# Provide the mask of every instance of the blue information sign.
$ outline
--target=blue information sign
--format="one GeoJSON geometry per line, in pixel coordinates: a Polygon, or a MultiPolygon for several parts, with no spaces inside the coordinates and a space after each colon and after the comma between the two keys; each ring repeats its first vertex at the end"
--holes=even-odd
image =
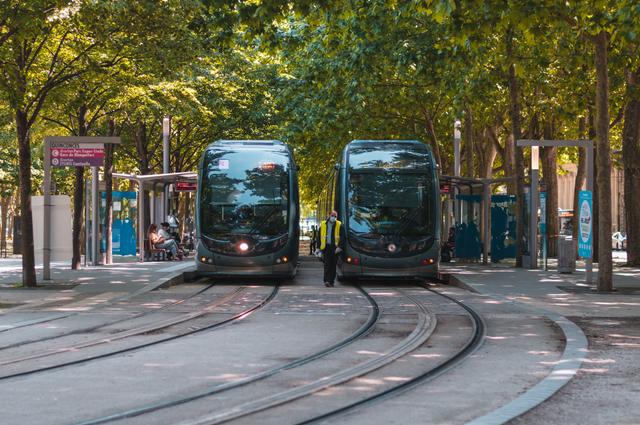
{"type": "Polygon", "coordinates": [[[592,191],[580,191],[579,195],[578,212],[579,210],[578,233],[578,255],[586,259],[592,258],[592,232],[593,226],[592,195],[592,191]]]}

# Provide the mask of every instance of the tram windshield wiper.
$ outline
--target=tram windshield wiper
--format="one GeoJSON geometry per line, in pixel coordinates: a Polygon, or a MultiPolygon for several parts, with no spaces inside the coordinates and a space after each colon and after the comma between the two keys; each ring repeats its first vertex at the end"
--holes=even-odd
{"type": "Polygon", "coordinates": [[[268,222],[273,215],[277,212],[280,211],[280,204],[274,204],[270,205],[271,208],[267,214],[263,216],[262,220],[258,222],[249,230],[248,234],[251,235],[255,233],[262,228],[263,225],[268,222]]]}

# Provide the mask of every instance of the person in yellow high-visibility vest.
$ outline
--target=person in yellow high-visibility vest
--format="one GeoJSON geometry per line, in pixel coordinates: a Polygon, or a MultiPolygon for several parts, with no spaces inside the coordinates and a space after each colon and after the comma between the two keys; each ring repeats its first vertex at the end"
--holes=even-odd
{"type": "Polygon", "coordinates": [[[336,274],[336,267],[339,254],[343,251],[344,243],[344,230],[341,221],[337,220],[337,212],[333,210],[327,220],[322,222],[320,228],[320,234],[319,241],[324,260],[324,284],[328,287],[333,287],[336,274]]]}

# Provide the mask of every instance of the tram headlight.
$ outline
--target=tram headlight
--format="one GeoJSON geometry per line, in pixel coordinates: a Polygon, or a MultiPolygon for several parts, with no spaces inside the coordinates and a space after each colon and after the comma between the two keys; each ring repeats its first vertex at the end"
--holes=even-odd
{"type": "Polygon", "coordinates": [[[289,262],[288,261],[288,259],[285,255],[283,258],[282,256],[282,261],[285,263],[289,262]]]}
{"type": "Polygon", "coordinates": [[[427,258],[429,259],[425,259],[421,260],[421,265],[425,266],[432,265],[434,263],[434,259],[432,258],[427,258]]]}
{"type": "Polygon", "coordinates": [[[245,242],[241,242],[238,246],[238,248],[241,252],[245,252],[249,249],[249,245],[245,242]]]}

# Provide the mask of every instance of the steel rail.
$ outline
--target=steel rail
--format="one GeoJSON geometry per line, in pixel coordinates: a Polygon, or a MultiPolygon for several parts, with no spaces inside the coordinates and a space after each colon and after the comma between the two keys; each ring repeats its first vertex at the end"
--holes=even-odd
{"type": "Polygon", "coordinates": [[[414,330],[400,343],[395,345],[384,354],[379,357],[363,362],[359,364],[301,386],[232,408],[227,411],[214,414],[194,420],[188,420],[184,424],[195,425],[209,425],[223,423],[243,417],[278,406],[343,383],[372,372],[385,366],[413,351],[425,343],[431,335],[436,325],[436,319],[431,317],[426,308],[411,295],[403,294],[415,304],[418,309],[418,322],[414,330]]]}
{"type": "MultiPolygon", "coordinates": [[[[203,288],[198,290],[185,298],[172,302],[152,312],[146,313],[142,313],[113,321],[108,323],[80,329],[60,335],[43,338],[27,341],[23,341],[7,345],[0,346],[0,351],[7,349],[29,344],[41,342],[62,337],[79,333],[92,331],[104,327],[119,323],[125,321],[134,319],[180,304],[205,292],[215,285],[210,284],[203,288]]],[[[67,314],[61,313],[61,315],[45,317],[40,319],[9,328],[0,330],[0,332],[5,332],[30,326],[38,325],[55,321],[81,314],[80,312],[76,312],[67,314]]],[[[110,306],[115,302],[109,302],[100,306],[100,309],[110,306]]],[[[100,311],[97,309],[90,312],[100,311]]],[[[118,302],[123,300],[118,300],[118,302]]]]}
{"type": "Polygon", "coordinates": [[[98,418],[88,420],[77,423],[76,425],[95,425],[142,415],[183,404],[214,395],[218,393],[247,385],[267,378],[275,375],[278,373],[304,365],[342,349],[370,333],[379,320],[380,316],[380,308],[376,301],[361,286],[355,286],[364,296],[370,304],[372,308],[367,321],[352,334],[346,338],[331,346],[304,357],[295,360],[282,365],[242,379],[238,381],[216,386],[210,389],[186,396],[143,406],[125,411],[98,418]]]}
{"type": "MultiPolygon", "coordinates": [[[[76,352],[81,349],[109,343],[130,337],[157,331],[212,313],[211,310],[235,298],[243,292],[247,287],[242,287],[236,289],[223,297],[208,304],[201,310],[181,315],[180,317],[167,319],[162,322],[136,327],[113,334],[108,337],[103,337],[78,344],[60,348],[51,349],[42,353],[19,357],[0,362],[0,367],[23,362],[52,356],[69,352],[76,352]]],[[[132,318],[133,319],[152,314],[160,310],[156,310],[153,312],[143,314],[132,318]]],[[[122,321],[118,321],[105,326],[113,325],[122,321]]],[[[4,378],[0,375],[0,379],[4,378]]],[[[186,299],[180,301],[186,301],[186,299]]]]}
{"type": "Polygon", "coordinates": [[[296,423],[296,425],[301,425],[314,424],[338,416],[349,413],[360,408],[380,402],[397,396],[407,391],[434,379],[460,364],[477,350],[482,344],[484,340],[486,330],[486,326],[481,316],[472,308],[464,303],[452,297],[432,289],[427,284],[418,284],[427,290],[450,300],[459,305],[468,312],[472,320],[473,330],[471,336],[465,345],[453,356],[431,369],[410,380],[408,380],[399,385],[358,401],[307,420],[296,423]]]}
{"type": "Polygon", "coordinates": [[[223,320],[197,329],[193,329],[186,332],[157,340],[122,349],[85,358],[58,364],[15,373],[1,376],[0,380],[4,380],[13,378],[20,377],[80,364],[121,354],[135,351],[152,346],[171,341],[205,331],[215,329],[232,322],[240,320],[244,318],[248,315],[261,308],[275,298],[279,290],[279,285],[275,285],[268,297],[262,300],[257,304],[238,313],[229,318],[223,320]]]}

